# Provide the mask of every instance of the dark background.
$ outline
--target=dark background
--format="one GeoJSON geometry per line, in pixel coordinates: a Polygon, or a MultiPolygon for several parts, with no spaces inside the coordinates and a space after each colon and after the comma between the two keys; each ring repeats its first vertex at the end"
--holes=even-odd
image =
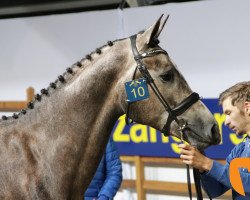
{"type": "Polygon", "coordinates": [[[0,0],[0,18],[9,18],[34,16],[54,14],[76,12],[80,12],[94,10],[98,10],[115,9],[119,7],[122,9],[124,8],[131,7],[145,6],[162,4],[176,2],[181,2],[196,1],[194,0],[175,0],[177,1],[169,0],[0,0]]]}

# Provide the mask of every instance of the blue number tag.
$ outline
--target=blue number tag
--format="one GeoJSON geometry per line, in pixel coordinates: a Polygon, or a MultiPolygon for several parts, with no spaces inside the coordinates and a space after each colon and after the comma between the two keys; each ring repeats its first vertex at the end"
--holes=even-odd
{"type": "Polygon", "coordinates": [[[143,100],[149,98],[149,93],[146,79],[144,78],[140,78],[142,79],[139,79],[131,81],[125,83],[125,87],[127,95],[127,101],[129,102],[133,102],[143,100]]]}

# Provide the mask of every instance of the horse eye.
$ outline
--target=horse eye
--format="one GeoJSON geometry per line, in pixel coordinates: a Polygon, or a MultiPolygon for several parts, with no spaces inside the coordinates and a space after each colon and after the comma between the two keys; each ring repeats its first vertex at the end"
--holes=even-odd
{"type": "Polygon", "coordinates": [[[168,72],[163,73],[165,74],[160,75],[161,80],[167,82],[168,82],[172,81],[173,77],[173,72],[172,71],[168,71],[168,72]]]}

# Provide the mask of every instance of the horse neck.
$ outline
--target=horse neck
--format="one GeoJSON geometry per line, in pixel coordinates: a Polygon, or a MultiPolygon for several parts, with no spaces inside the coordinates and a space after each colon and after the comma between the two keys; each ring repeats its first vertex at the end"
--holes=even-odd
{"type": "Polygon", "coordinates": [[[17,119],[10,118],[0,122],[0,128],[2,132],[2,137],[5,137],[4,142],[9,143],[13,138],[25,146],[23,155],[27,155],[23,168],[32,168],[32,176],[41,181],[46,180],[45,187],[51,189],[51,193],[52,199],[81,199],[86,188],[89,184],[101,158],[110,135],[113,126],[116,120],[123,112],[119,96],[120,91],[117,89],[118,85],[123,85],[124,74],[127,73],[127,65],[132,64],[128,59],[132,57],[130,48],[130,44],[128,40],[116,41],[112,47],[107,46],[103,47],[100,55],[93,53],[91,62],[87,60],[82,60],[82,67],[73,67],[73,74],[69,73],[64,74],[65,81],[61,83],[57,80],[55,89],[49,87],[48,94],[43,94],[41,100],[34,100],[34,108],[27,109],[26,114],[19,114],[17,119]],[[70,198],[73,193],[77,196],[70,198]],[[56,198],[59,194],[62,198],[56,198]]]}
{"type": "Polygon", "coordinates": [[[121,77],[127,62],[125,62],[129,54],[118,45],[124,45],[125,41],[120,44],[118,42],[112,47],[103,48],[102,51],[103,57],[98,58],[97,54],[93,59],[94,64],[86,66],[83,73],[73,82],[66,87],[65,90],[68,94],[67,95],[75,109],[80,108],[84,111],[81,116],[77,116],[74,120],[78,122],[78,127],[83,127],[80,129],[84,131],[82,138],[78,156],[79,156],[79,160],[77,168],[77,175],[73,184],[74,191],[80,190],[79,193],[85,188],[86,188],[91,180],[90,174],[94,175],[96,169],[106,146],[114,124],[117,119],[123,112],[118,102],[117,83],[121,77]],[[78,183],[82,183],[80,189],[78,183]],[[78,99],[73,96],[78,96],[78,99]],[[89,176],[89,179],[85,178],[89,176]]]}
{"type": "MultiPolygon", "coordinates": [[[[32,110],[28,110],[25,119],[30,123],[35,123],[42,120],[47,121],[46,124],[51,122],[55,124],[63,122],[62,126],[67,127],[69,122],[74,122],[75,126],[79,127],[79,130],[86,132],[92,130],[95,124],[99,125],[104,122],[109,121],[114,122],[123,112],[116,97],[118,96],[116,89],[116,84],[117,82],[123,74],[128,54],[124,48],[124,47],[128,42],[124,40],[114,43],[114,46],[105,46],[101,49],[102,53],[101,54],[93,53],[91,61],[85,59],[81,61],[82,67],[73,67],[74,75],[68,74],[65,75],[65,83],[59,83],[58,89],[49,88],[49,98],[44,95],[41,102],[35,102],[35,108],[32,110]],[[52,119],[49,122],[48,119],[52,119]]],[[[63,133],[52,133],[60,135],[63,133]]]]}
{"type": "Polygon", "coordinates": [[[85,126],[90,124],[94,125],[97,124],[98,126],[104,122],[110,121],[113,122],[122,114],[122,111],[117,100],[116,96],[118,95],[115,87],[117,82],[120,78],[121,72],[123,67],[123,63],[119,62],[126,57],[126,53],[116,50],[120,48],[119,47],[119,43],[111,47],[107,46],[102,48],[102,55],[95,54],[91,56],[93,61],[90,62],[86,60],[84,61],[88,63],[83,63],[84,67],[78,76],[62,90],[66,93],[61,97],[64,98],[64,103],[63,107],[70,111],[78,110],[80,112],[75,116],[75,120],[80,122],[80,123],[84,122],[85,126]],[[78,118],[80,114],[83,118],[78,118]]]}

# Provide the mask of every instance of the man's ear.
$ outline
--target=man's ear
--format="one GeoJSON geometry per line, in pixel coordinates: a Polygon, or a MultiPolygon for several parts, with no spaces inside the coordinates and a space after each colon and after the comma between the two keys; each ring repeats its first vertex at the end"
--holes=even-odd
{"type": "Polygon", "coordinates": [[[250,102],[249,101],[245,101],[244,104],[244,108],[247,114],[250,116],[250,102]]]}

